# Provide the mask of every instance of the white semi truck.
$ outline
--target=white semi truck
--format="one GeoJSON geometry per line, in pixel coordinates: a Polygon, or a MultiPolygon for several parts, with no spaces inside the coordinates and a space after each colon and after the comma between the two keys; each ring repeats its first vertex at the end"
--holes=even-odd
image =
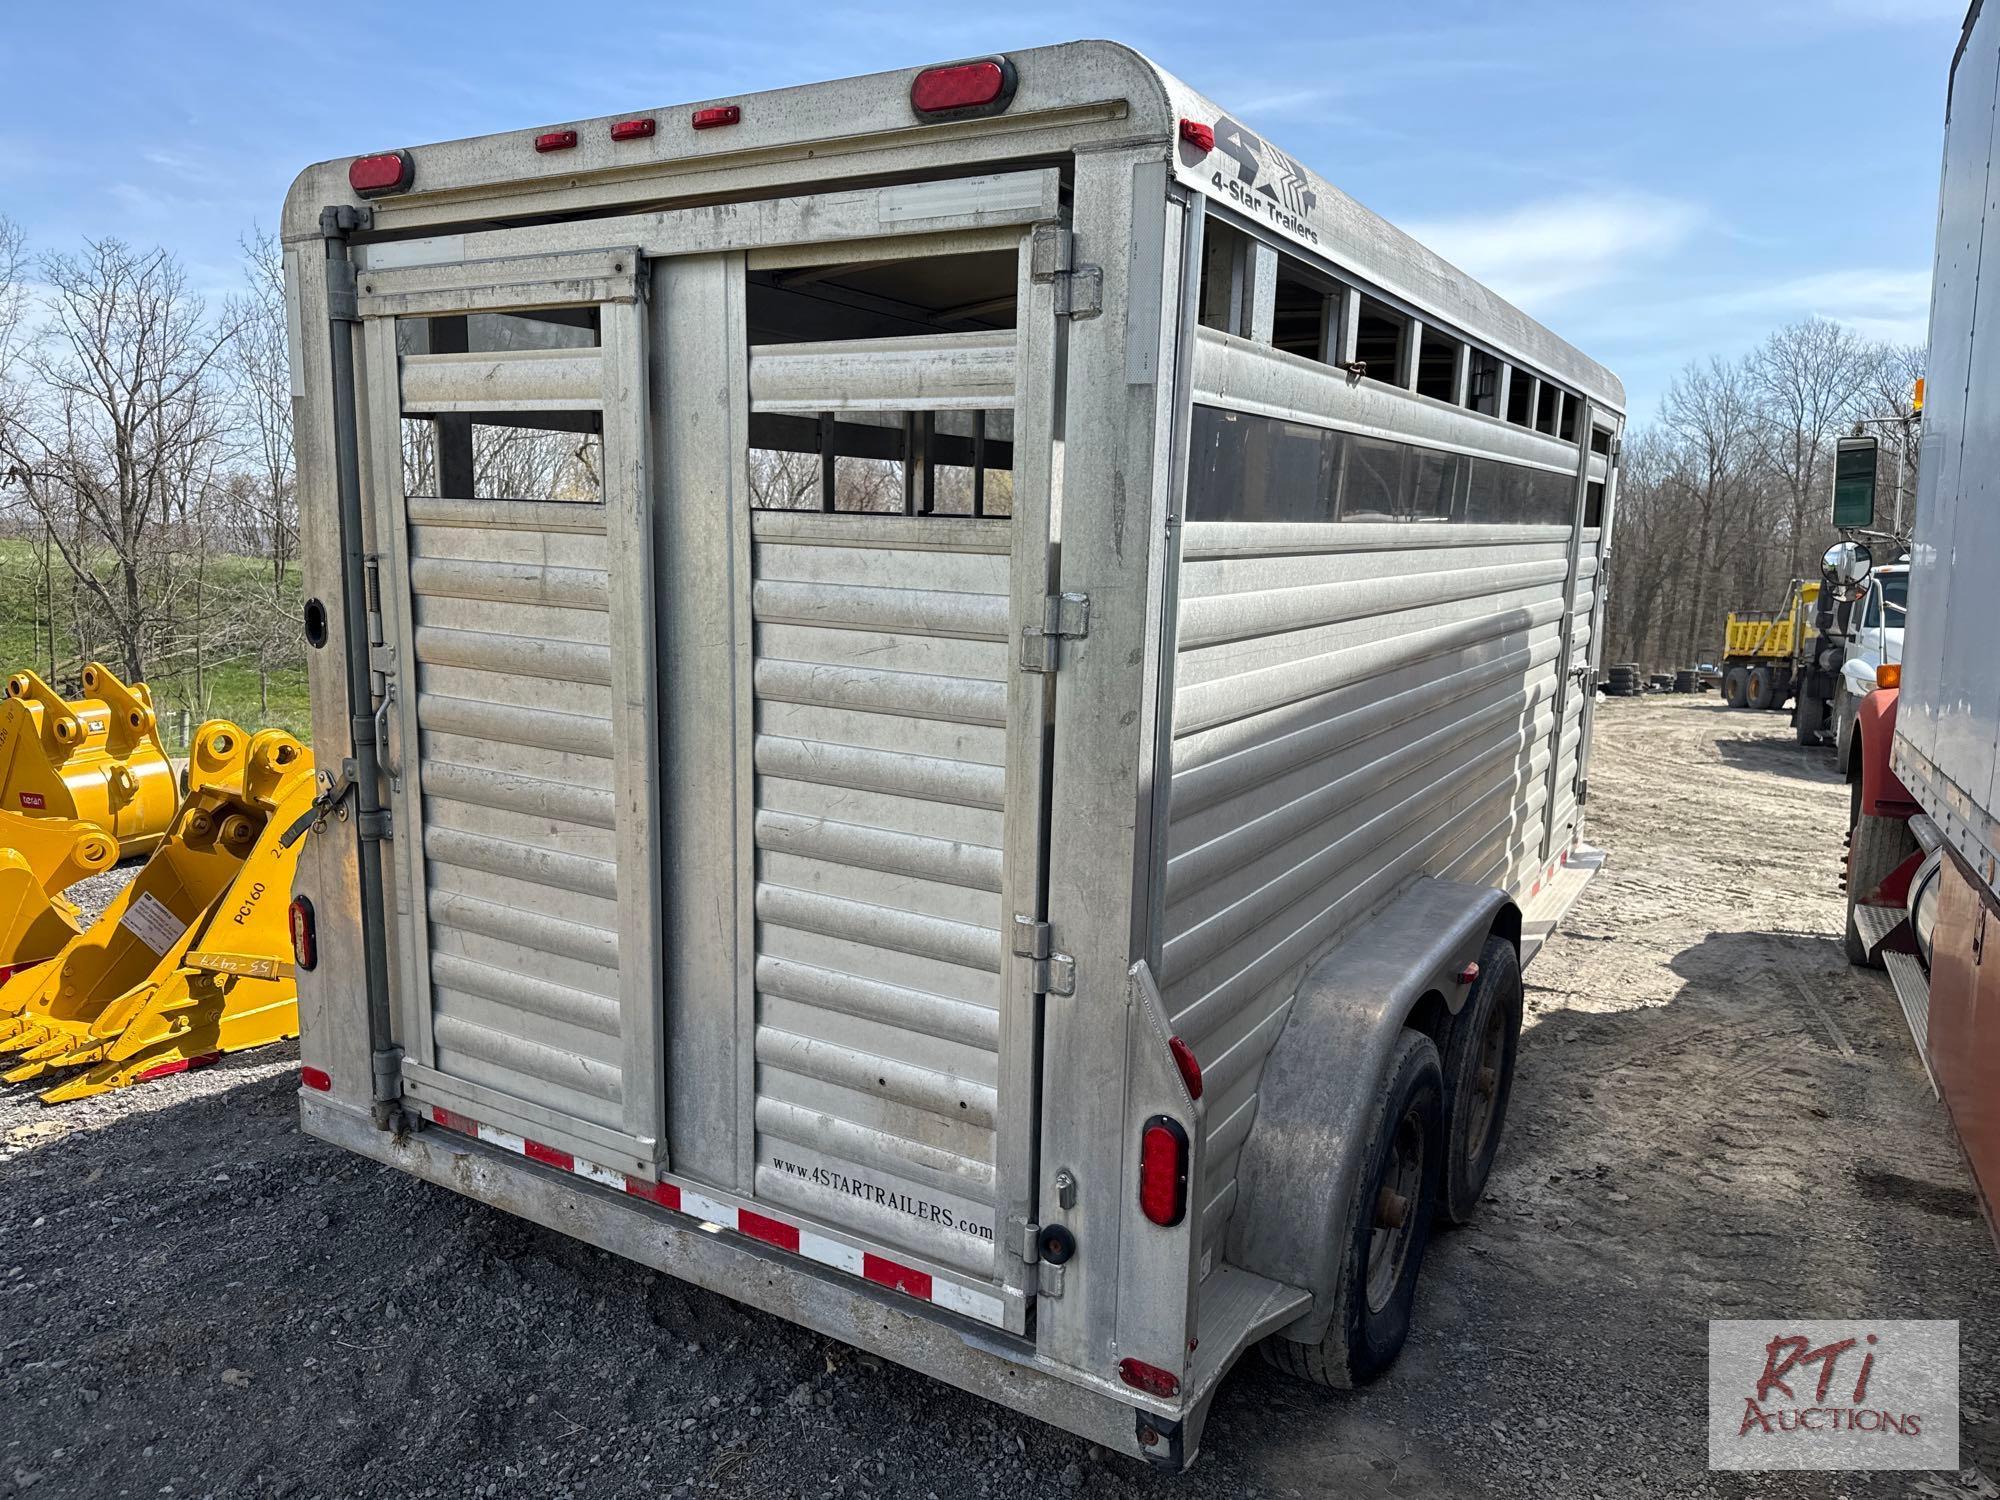
{"type": "Polygon", "coordinates": [[[1471,1216],[1500,1142],[1522,1013],[1521,971],[1597,863],[1579,839],[1623,389],[1611,374],[1124,47],[1079,43],[343,158],[304,171],[283,212],[295,369],[315,751],[327,773],[295,895],[307,1131],[1170,1468],[1192,1459],[1219,1379],[1253,1345],[1307,1379],[1340,1386],[1376,1376],[1403,1345],[1431,1225],[1471,1216]]]}

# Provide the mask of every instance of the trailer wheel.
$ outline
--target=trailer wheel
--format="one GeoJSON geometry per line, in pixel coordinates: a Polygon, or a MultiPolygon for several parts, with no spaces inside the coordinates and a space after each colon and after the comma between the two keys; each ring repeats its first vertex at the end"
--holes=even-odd
{"type": "Polygon", "coordinates": [[[1444,1069],[1448,1089],[1445,1126],[1447,1146],[1439,1208],[1440,1217],[1449,1225],[1469,1222],[1489,1177],[1501,1140],[1515,1068],[1524,1004],[1522,977],[1516,949],[1502,936],[1489,937],[1479,957],[1479,975],[1444,1044],[1444,1069]]]}
{"type": "Polygon", "coordinates": [[[1377,1092],[1367,1144],[1343,1230],[1346,1247],[1328,1329],[1316,1345],[1273,1336],[1260,1345],[1268,1362],[1300,1379],[1329,1388],[1350,1389],[1375,1379],[1393,1363],[1408,1337],[1416,1287],[1441,1187],[1445,1144],[1442,1070],[1438,1054],[1428,1037],[1405,1030],[1393,1050],[1377,1092]]]}
{"type": "Polygon", "coordinates": [[[1731,666],[1726,669],[1722,681],[1722,689],[1725,706],[1732,708],[1744,707],[1747,675],[1746,669],[1741,666],[1731,666]]]}
{"type": "Polygon", "coordinates": [[[1749,708],[1761,711],[1774,707],[1774,683],[1772,669],[1766,665],[1760,664],[1749,668],[1745,682],[1745,700],[1749,708]]]}

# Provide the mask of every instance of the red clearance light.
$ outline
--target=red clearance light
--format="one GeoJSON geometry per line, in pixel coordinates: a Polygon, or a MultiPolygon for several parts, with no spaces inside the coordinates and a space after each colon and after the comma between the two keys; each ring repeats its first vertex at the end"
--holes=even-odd
{"type": "Polygon", "coordinates": [[[1121,1380],[1136,1389],[1153,1396],[1168,1398],[1176,1396],[1180,1388],[1180,1380],[1174,1373],[1132,1358],[1127,1358],[1120,1361],[1119,1371],[1121,1380]]]}
{"type": "Polygon", "coordinates": [[[579,134],[575,129],[544,132],[536,136],[534,144],[536,152],[543,153],[565,150],[576,147],[579,142],[579,134]]]}
{"type": "Polygon", "coordinates": [[[1189,1142],[1185,1129],[1170,1116],[1158,1115],[1148,1120],[1143,1129],[1139,1180],[1139,1193],[1141,1210],[1151,1222],[1164,1227],[1171,1227],[1180,1223],[1185,1216],[1189,1173],[1189,1142]]]}
{"type": "Polygon", "coordinates": [[[610,138],[614,141],[625,141],[652,137],[656,133],[657,123],[653,118],[642,118],[617,122],[610,127],[610,138]]]}
{"type": "Polygon", "coordinates": [[[332,1084],[330,1073],[320,1068],[308,1065],[301,1068],[300,1073],[301,1082],[305,1087],[322,1092],[330,1091],[332,1084]]]}
{"type": "Polygon", "coordinates": [[[990,57],[934,67],[920,72],[912,82],[910,97],[912,111],[924,120],[943,120],[1002,113],[1011,103],[1019,80],[1015,68],[1005,57],[990,57]]]}
{"type": "Polygon", "coordinates": [[[1213,150],[1215,142],[1214,130],[1211,125],[1183,117],[1179,123],[1179,134],[1181,139],[1205,154],[1213,150]]]}
{"type": "Polygon", "coordinates": [[[296,968],[310,972],[316,967],[316,920],[312,904],[306,896],[300,895],[291,900],[288,911],[290,930],[296,968]]]}
{"type": "Polygon", "coordinates": [[[1459,983],[1463,985],[1470,985],[1478,979],[1480,972],[1479,964],[1475,961],[1466,964],[1458,973],[1456,977],[1459,983]]]}
{"type": "Polygon", "coordinates": [[[358,157],[349,165],[349,180],[351,189],[362,198],[375,197],[406,190],[412,183],[414,172],[413,160],[405,150],[358,157]]]}
{"type": "Polygon", "coordinates": [[[734,125],[741,121],[741,107],[734,105],[701,108],[693,112],[691,123],[694,130],[702,130],[734,125]]]}
{"type": "Polygon", "coordinates": [[[1202,1097],[1203,1083],[1200,1065],[1192,1050],[1184,1040],[1177,1035],[1169,1038],[1169,1048],[1191,1098],[1197,1100],[1202,1097]]]}

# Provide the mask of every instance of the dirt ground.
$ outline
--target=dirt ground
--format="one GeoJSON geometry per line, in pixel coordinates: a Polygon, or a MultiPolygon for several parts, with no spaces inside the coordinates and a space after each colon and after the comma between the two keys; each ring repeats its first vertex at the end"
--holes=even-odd
{"type": "Polygon", "coordinates": [[[23,1090],[0,1091],[0,1492],[52,1496],[938,1496],[1484,1496],[2000,1496],[2000,1354],[2000,1274],[1968,1179],[1884,980],[1843,962],[1837,882],[1845,794],[1822,753],[1797,750],[1781,717],[1727,712],[1712,699],[1608,700],[1600,709],[1587,832],[1612,860],[1529,974],[1529,1011],[1508,1138],[1480,1219],[1433,1242],[1410,1346],[1391,1376],[1359,1395],[1307,1390],[1249,1359],[1222,1390],[1197,1468],[1177,1481],[772,1319],[303,1138],[295,1126],[292,1048],[54,1111],[23,1090]],[[1706,1320],[1779,1315],[1961,1319],[1963,1475],[1712,1475],[1705,1469],[1706,1320]]]}

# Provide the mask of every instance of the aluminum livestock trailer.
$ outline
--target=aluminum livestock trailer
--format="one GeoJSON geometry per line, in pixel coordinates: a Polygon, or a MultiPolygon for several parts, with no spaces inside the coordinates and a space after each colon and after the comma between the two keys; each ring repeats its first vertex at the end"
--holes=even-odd
{"type": "Polygon", "coordinates": [[[1303,1376],[1339,1386],[1377,1374],[1401,1348],[1430,1223],[1471,1214],[1501,1132],[1521,1011],[1520,971],[1596,863],[1578,841],[1622,389],[1613,376],[1126,48],[1092,41],[333,161],[302,173],[285,205],[316,756],[328,773],[296,891],[307,1131],[1159,1464],[1188,1462],[1222,1374],[1254,1343],[1303,1376]]]}

